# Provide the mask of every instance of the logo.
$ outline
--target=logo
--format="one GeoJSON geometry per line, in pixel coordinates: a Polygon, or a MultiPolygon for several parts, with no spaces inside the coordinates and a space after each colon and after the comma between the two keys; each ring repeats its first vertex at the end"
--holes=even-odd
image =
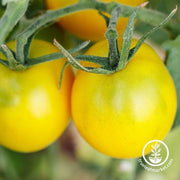
{"type": "Polygon", "coordinates": [[[163,142],[159,140],[151,140],[153,141],[150,141],[144,146],[143,151],[143,158],[148,165],[156,167],[154,166],[160,166],[164,164],[168,159],[169,155],[169,150],[166,144],[163,142]],[[148,157],[145,156],[145,152],[150,149],[151,151],[148,157]]]}
{"type": "Polygon", "coordinates": [[[151,171],[158,172],[166,170],[172,163],[173,161],[173,159],[169,160],[169,162],[167,162],[169,158],[169,151],[168,147],[163,141],[157,140],[150,140],[144,147],[142,153],[142,158],[137,161],[139,161],[141,166],[143,166],[146,170],[151,171]],[[165,165],[164,166],[164,167],[161,166],[165,165]],[[145,162],[145,164],[143,163],[145,162]],[[165,164],[166,162],[166,166],[165,164]],[[143,161],[144,159],[144,162],[143,161]]]}

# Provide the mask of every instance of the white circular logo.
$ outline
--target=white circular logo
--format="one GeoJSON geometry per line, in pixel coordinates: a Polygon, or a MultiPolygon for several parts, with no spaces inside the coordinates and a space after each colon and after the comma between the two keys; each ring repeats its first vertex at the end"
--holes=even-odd
{"type": "Polygon", "coordinates": [[[155,167],[163,165],[168,159],[169,155],[169,150],[166,144],[163,142],[159,140],[152,140],[150,141],[144,146],[143,151],[143,158],[146,163],[151,166],[154,166],[155,167]],[[146,156],[144,155],[148,153],[148,152],[150,153],[146,156]]]}

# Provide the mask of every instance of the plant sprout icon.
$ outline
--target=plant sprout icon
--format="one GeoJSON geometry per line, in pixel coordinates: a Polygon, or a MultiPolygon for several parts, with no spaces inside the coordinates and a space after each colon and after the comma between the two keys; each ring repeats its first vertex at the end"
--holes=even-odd
{"type": "Polygon", "coordinates": [[[151,163],[157,164],[161,162],[162,158],[160,153],[161,151],[160,144],[156,143],[154,144],[156,145],[151,145],[152,148],[151,151],[152,152],[150,158],[149,156],[149,160],[151,161],[151,163]]]}

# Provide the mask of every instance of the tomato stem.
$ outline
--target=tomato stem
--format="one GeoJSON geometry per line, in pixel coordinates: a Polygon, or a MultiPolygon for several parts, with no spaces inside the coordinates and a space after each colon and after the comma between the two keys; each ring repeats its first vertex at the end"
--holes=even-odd
{"type": "MultiPolygon", "coordinates": [[[[169,16],[158,25],[149,32],[143,36],[142,37],[138,42],[136,46],[131,49],[130,50],[131,45],[134,27],[134,21],[137,14],[141,7],[137,7],[130,17],[125,31],[123,37],[123,41],[121,50],[121,54],[119,51],[117,41],[117,35],[116,26],[118,19],[117,17],[120,12],[115,12],[117,11],[121,11],[120,10],[119,8],[115,8],[116,10],[111,14],[111,18],[109,23],[108,28],[106,35],[109,45],[109,56],[107,60],[108,61],[105,60],[106,63],[109,62],[109,64],[100,64],[101,66],[100,68],[89,67],[85,67],[80,64],[77,59],[77,57],[73,57],[68,51],[64,49],[62,45],[61,45],[56,41],[54,42],[55,46],[59,49],[67,60],[67,62],[77,69],[92,73],[109,75],[121,70],[122,70],[138,50],[146,38],[152,33],[157,30],[168,22],[173,16],[176,12],[177,8],[172,11],[169,16]],[[120,58],[119,57],[120,54],[120,58]]],[[[99,63],[100,62],[95,62],[97,57],[92,57],[85,56],[86,60],[92,62],[93,58],[95,63],[99,64],[99,63]]],[[[100,59],[105,58],[103,57],[99,57],[100,59]]]]}
{"type": "Polygon", "coordinates": [[[116,7],[116,9],[115,7],[111,14],[111,18],[109,22],[109,24],[107,30],[105,34],[106,39],[108,40],[109,46],[109,55],[108,53],[109,61],[109,65],[113,67],[114,66],[119,62],[120,56],[117,42],[118,34],[117,29],[116,31],[116,26],[119,18],[120,10],[121,10],[120,7],[116,7]]]}
{"type": "Polygon", "coordinates": [[[167,16],[169,17],[167,17],[157,26],[152,29],[148,32],[143,35],[139,40],[135,47],[131,49],[131,52],[130,50],[129,56],[127,61],[130,61],[132,58],[136,53],[138,51],[142,44],[145,40],[150,35],[154,32],[158,30],[163,26],[174,16],[177,11],[177,7],[167,16]]]}
{"type": "MultiPolygon", "coordinates": [[[[8,65],[15,70],[22,70],[33,65],[41,63],[46,62],[57,57],[65,56],[71,64],[75,65],[78,68],[89,72],[101,74],[110,74],[115,72],[123,68],[126,64],[127,58],[132,57],[139,47],[138,46],[132,50],[129,51],[129,55],[127,49],[129,49],[130,39],[131,36],[123,43],[129,46],[124,46],[125,51],[122,48],[120,64],[118,61],[120,54],[118,49],[117,42],[117,33],[115,27],[119,16],[120,17],[128,17],[133,14],[136,9],[135,7],[128,6],[120,4],[116,2],[105,3],[95,0],[80,0],[79,2],[73,5],[67,7],[52,11],[48,11],[44,14],[35,20],[26,30],[17,36],[16,43],[16,52],[14,57],[16,60],[16,67],[12,67],[12,63],[8,65]],[[99,11],[111,14],[110,22],[106,34],[109,44],[109,66],[103,65],[99,68],[85,67],[81,66],[75,58],[67,51],[63,47],[57,43],[56,44],[61,51],[62,49],[62,54],[58,54],[48,55],[45,57],[40,57],[36,63],[34,58],[33,60],[29,59],[29,52],[30,46],[35,34],[43,27],[47,26],[50,23],[58,18],[86,9],[96,9],[99,11]],[[119,68],[117,70],[117,63],[119,68]]],[[[153,25],[155,24],[159,24],[164,19],[165,15],[161,13],[143,8],[140,8],[137,13],[137,18],[145,22],[153,25]]],[[[13,24],[11,18],[6,24],[4,20],[8,17],[6,13],[10,11],[7,7],[7,12],[5,13],[0,21],[0,26],[1,28],[4,22],[7,27],[9,27],[11,22],[11,26],[16,24],[18,20],[24,13],[27,8],[28,2],[27,0],[20,0],[16,10],[16,8],[10,13],[14,12],[14,20],[13,24]],[[19,15],[17,12],[19,9],[19,15]]],[[[157,26],[159,27],[156,28],[141,39],[143,42],[145,38],[150,35],[153,31],[166,24],[167,27],[171,28],[175,27],[179,32],[180,25],[173,22],[174,21],[169,21],[172,16],[164,23],[157,26]]],[[[131,22],[129,25],[130,29],[125,31],[125,33],[128,34],[128,32],[132,35],[131,27],[133,27],[131,22]]],[[[9,32],[8,30],[4,35],[0,34],[0,37],[5,36],[0,40],[3,42],[9,32]]],[[[9,9],[13,4],[8,4],[9,9]]],[[[5,64],[3,60],[1,60],[0,63],[5,64]]],[[[10,58],[9,62],[15,59],[10,58]]],[[[131,21],[132,22],[135,17],[133,17],[131,21]]],[[[88,58],[92,61],[93,58],[88,58]]],[[[138,45],[142,44],[140,42],[138,45]]]]}
{"type": "Polygon", "coordinates": [[[23,64],[24,64],[26,59],[27,59],[28,54],[24,52],[26,51],[24,50],[28,51],[29,46],[30,47],[29,43],[30,44],[32,40],[32,38],[38,30],[39,30],[44,26],[45,26],[49,23],[56,20],[58,18],[84,9],[89,9],[93,7],[90,6],[90,3],[88,3],[88,7],[86,4],[82,3],[78,3],[73,5],[72,5],[62,9],[52,11],[48,11],[37,19],[34,23],[21,34],[17,37],[16,45],[16,49],[17,59],[23,64]]]}
{"type": "Polygon", "coordinates": [[[121,52],[120,56],[120,60],[118,62],[117,71],[121,70],[122,69],[126,66],[129,55],[131,45],[132,41],[133,34],[134,28],[134,21],[136,16],[139,9],[136,9],[132,14],[129,19],[127,26],[123,35],[123,40],[121,52]]]}
{"type": "Polygon", "coordinates": [[[103,67],[103,66],[99,68],[89,67],[85,67],[80,64],[76,58],[75,60],[75,56],[74,58],[61,44],[59,44],[55,39],[54,44],[62,53],[67,60],[69,64],[70,64],[77,69],[92,73],[101,74],[112,74],[116,70],[108,69],[108,67],[103,67]]]}
{"type": "MultiPolygon", "coordinates": [[[[134,12],[135,8],[130,6],[126,6],[115,2],[106,3],[94,0],[80,0],[79,2],[73,5],[67,7],[52,11],[48,11],[37,19],[34,23],[27,28],[24,32],[17,37],[16,54],[18,61],[22,64],[24,64],[27,58],[28,54],[28,49],[29,49],[32,38],[38,30],[44,26],[60,17],[66,16],[66,15],[83,10],[90,9],[96,9],[100,11],[105,12],[110,14],[114,8],[119,7],[121,8],[120,16],[127,17],[131,15],[134,12]]],[[[160,23],[165,16],[164,14],[155,12],[154,11],[150,11],[146,9],[141,9],[138,13],[137,17],[141,20],[143,21],[154,25],[160,23]],[[153,15],[156,14],[156,17],[153,15]],[[151,21],[148,20],[151,19],[151,21]],[[153,21],[152,19],[153,16],[153,21]]],[[[171,27],[174,27],[175,27],[173,23],[173,26],[169,23],[171,27]]],[[[176,26],[179,30],[180,26],[176,26]]]]}
{"type": "MultiPolygon", "coordinates": [[[[37,58],[29,59],[25,65],[27,66],[25,67],[30,67],[35,65],[40,64],[42,63],[51,61],[63,58],[64,56],[63,54],[59,52],[60,53],[56,53],[48,55],[42,56],[37,58]]],[[[88,46],[90,42],[88,41],[86,41],[84,42],[72,49],[70,49],[67,51],[71,54],[73,54],[83,49],[88,46]]]]}
{"type": "Polygon", "coordinates": [[[15,58],[13,53],[7,46],[3,44],[4,45],[1,45],[3,52],[4,50],[4,55],[7,57],[8,61],[8,67],[13,70],[25,70],[26,69],[23,65],[18,63],[15,58]]]}
{"type": "Polygon", "coordinates": [[[18,22],[20,19],[25,13],[27,9],[29,2],[29,0],[21,0],[17,1],[13,1],[8,3],[7,6],[6,10],[1,19],[0,20],[0,31],[1,29],[0,36],[0,45],[4,43],[7,37],[12,30],[18,22]]]}

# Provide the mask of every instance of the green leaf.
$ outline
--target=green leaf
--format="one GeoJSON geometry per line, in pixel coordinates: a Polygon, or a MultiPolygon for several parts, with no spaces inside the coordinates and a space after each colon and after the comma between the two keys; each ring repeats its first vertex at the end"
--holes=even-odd
{"type": "Polygon", "coordinates": [[[176,40],[170,41],[168,41],[163,44],[163,48],[168,51],[168,58],[166,64],[169,71],[175,83],[176,88],[177,92],[178,100],[178,104],[177,115],[175,121],[174,126],[180,125],[180,93],[180,35],[179,35],[176,40]]]}

